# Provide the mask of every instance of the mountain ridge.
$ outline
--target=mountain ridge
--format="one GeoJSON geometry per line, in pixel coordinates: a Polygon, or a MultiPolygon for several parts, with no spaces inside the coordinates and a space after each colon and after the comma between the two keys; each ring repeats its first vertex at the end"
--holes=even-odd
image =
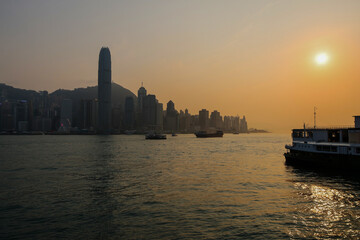
{"type": "MultiPolygon", "coordinates": [[[[90,86],[86,87],[74,88],[73,90],[63,89],[58,89],[48,94],[52,102],[54,102],[60,105],[63,99],[69,99],[73,100],[73,103],[79,102],[82,99],[93,99],[97,98],[98,86],[90,86]]],[[[0,83],[0,97],[10,100],[30,100],[34,98],[40,97],[42,91],[38,91],[13,87],[4,83],[0,83]]],[[[135,94],[129,90],[116,83],[112,82],[112,87],[111,91],[112,99],[112,105],[115,106],[119,105],[124,106],[125,98],[129,96],[133,97],[135,101],[137,98],[135,94]]]]}

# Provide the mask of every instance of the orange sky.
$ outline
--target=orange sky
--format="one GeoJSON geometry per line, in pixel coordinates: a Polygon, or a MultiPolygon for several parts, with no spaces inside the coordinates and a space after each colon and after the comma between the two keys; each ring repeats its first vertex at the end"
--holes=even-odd
{"type": "Polygon", "coordinates": [[[360,1],[278,1],[106,1],[101,3],[97,1],[1,1],[0,6],[0,35],[2,56],[0,60],[0,82],[21,88],[52,91],[59,88],[69,89],[97,85],[97,68],[98,54],[101,46],[109,46],[112,56],[113,81],[136,93],[141,83],[165,105],[169,100],[173,100],[178,110],[188,108],[193,115],[203,108],[220,111],[222,115],[246,115],[250,127],[286,132],[292,128],[301,127],[303,123],[313,125],[313,106],[318,108],[317,125],[353,125],[352,115],[360,114],[360,24],[360,1]],[[314,56],[321,51],[329,54],[329,62],[321,66],[314,63],[314,56]]]}

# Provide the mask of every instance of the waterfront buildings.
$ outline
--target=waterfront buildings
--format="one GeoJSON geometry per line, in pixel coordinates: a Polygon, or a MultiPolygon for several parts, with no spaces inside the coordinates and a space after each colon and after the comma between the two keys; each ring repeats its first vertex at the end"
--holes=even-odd
{"type": "Polygon", "coordinates": [[[98,87],[77,88],[72,91],[60,89],[50,94],[46,91],[35,92],[30,90],[17,89],[0,83],[0,131],[7,133],[26,132],[30,131],[37,132],[54,132],[58,131],[72,133],[97,133],[101,134],[120,133],[126,130],[135,130],[139,133],[151,131],[158,131],[190,133],[211,128],[228,132],[248,132],[247,119],[231,116],[222,117],[219,111],[214,110],[209,117],[209,111],[205,109],[200,110],[198,115],[191,115],[187,109],[178,111],[175,108],[175,104],[171,99],[167,104],[165,112],[162,105],[154,94],[148,94],[142,83],[138,91],[137,97],[130,91],[112,82],[111,77],[111,57],[109,48],[102,47],[99,54],[98,71],[98,87]],[[14,92],[20,92],[19,98],[13,97],[14,92]]]}

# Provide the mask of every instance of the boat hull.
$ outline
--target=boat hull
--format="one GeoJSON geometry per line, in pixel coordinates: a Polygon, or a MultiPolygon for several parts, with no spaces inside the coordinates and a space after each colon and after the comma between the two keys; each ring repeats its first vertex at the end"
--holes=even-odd
{"type": "Polygon", "coordinates": [[[166,136],[167,135],[146,135],[145,138],[147,140],[165,140],[167,139],[166,136]]]}
{"type": "Polygon", "coordinates": [[[199,138],[210,138],[219,137],[223,137],[223,132],[219,131],[215,133],[211,133],[199,132],[195,133],[196,137],[199,138]]]}
{"type": "Polygon", "coordinates": [[[285,163],[288,165],[292,165],[312,167],[316,168],[337,169],[356,171],[360,170],[360,156],[341,154],[331,154],[311,152],[301,151],[296,150],[292,150],[289,152],[284,154],[286,161],[285,163]]]}

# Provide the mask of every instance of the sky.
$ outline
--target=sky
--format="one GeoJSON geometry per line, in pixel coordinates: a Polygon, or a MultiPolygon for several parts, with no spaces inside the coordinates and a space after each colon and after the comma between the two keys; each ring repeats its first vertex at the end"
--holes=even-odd
{"type": "Polygon", "coordinates": [[[360,1],[305,0],[293,1],[283,0],[271,1],[259,0],[225,1],[199,0],[125,1],[61,0],[1,0],[0,5],[0,82],[19,88],[41,90],[71,89],[97,85],[98,57],[101,46],[110,47],[112,62],[112,81],[136,93],[142,82],[149,93],[154,95],[165,105],[171,99],[177,110],[188,108],[192,115],[205,108],[210,111],[217,110],[223,115],[246,115],[249,127],[265,129],[275,132],[288,132],[292,128],[302,127],[304,123],[313,126],[314,105],[317,109],[317,126],[353,125],[353,115],[360,115],[360,1]],[[320,65],[314,61],[315,55],[325,52],[328,57],[328,63],[320,65]]]}

